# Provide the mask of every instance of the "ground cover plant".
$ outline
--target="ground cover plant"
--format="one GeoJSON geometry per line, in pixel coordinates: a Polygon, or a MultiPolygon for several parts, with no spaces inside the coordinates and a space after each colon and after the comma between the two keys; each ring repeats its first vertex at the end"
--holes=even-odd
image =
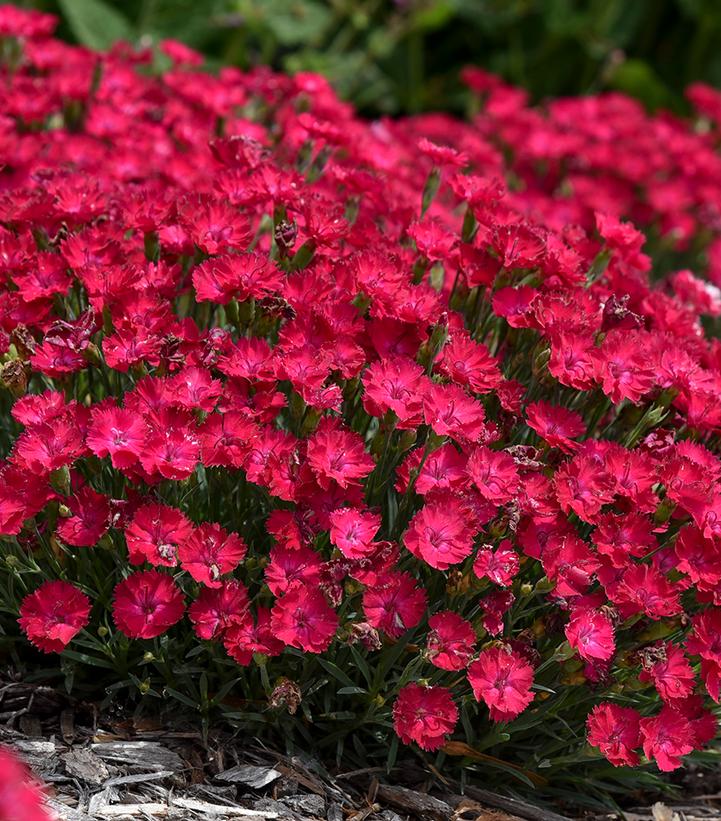
{"type": "Polygon", "coordinates": [[[713,745],[721,679],[721,474],[720,444],[721,95],[704,85],[689,88],[695,119],[646,115],[638,103],[618,94],[562,99],[531,108],[523,92],[475,68],[463,74],[478,111],[469,123],[440,114],[366,123],[316,74],[281,75],[268,70],[202,72],[199,55],[173,40],[161,44],[161,56],[120,43],[103,53],[53,40],[53,17],[1,7],[0,236],[0,594],[5,662],[29,680],[53,681],[102,704],[193,710],[207,726],[218,719],[346,766],[393,765],[407,747],[437,769],[461,762],[463,779],[494,770],[517,789],[533,787],[580,803],[627,792],[713,745]]]}

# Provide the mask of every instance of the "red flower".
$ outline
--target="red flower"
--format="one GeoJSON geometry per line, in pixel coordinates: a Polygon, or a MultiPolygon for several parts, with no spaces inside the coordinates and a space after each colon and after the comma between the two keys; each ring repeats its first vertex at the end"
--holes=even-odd
{"type": "Polygon", "coordinates": [[[146,431],[146,424],[139,415],[131,411],[113,407],[102,407],[93,411],[87,437],[87,444],[98,457],[110,456],[113,467],[120,469],[125,469],[136,463],[143,449],[146,431]]]}
{"type": "Polygon", "coordinates": [[[158,504],[150,503],[137,509],[131,522],[125,531],[130,563],[136,565],[141,564],[146,561],[155,566],[175,567],[178,563],[177,554],[178,546],[189,538],[192,532],[192,523],[178,510],[158,504]]]}
{"type": "Polygon", "coordinates": [[[571,647],[575,649],[584,660],[589,661],[599,660],[605,661],[613,657],[615,650],[615,636],[613,626],[608,616],[601,612],[584,608],[574,613],[569,623],[565,629],[567,639],[571,647]]]}
{"type": "Polygon", "coordinates": [[[286,644],[310,653],[321,653],[330,646],[338,627],[338,618],[334,610],[328,604],[322,592],[316,588],[307,587],[301,583],[296,582],[283,597],[277,600],[272,610],[271,621],[271,629],[274,636],[286,644]]]}
{"type": "Polygon", "coordinates": [[[419,623],[427,607],[427,597],[423,588],[418,586],[414,578],[408,573],[397,571],[390,571],[383,576],[379,585],[365,591],[363,595],[363,610],[370,625],[385,632],[390,636],[396,638],[419,623]]]}
{"type": "Polygon", "coordinates": [[[408,744],[414,742],[424,750],[433,751],[441,748],[449,735],[453,733],[458,720],[458,710],[454,703],[449,690],[444,687],[429,687],[411,683],[401,689],[393,708],[393,720],[395,732],[403,743],[408,744]]]}
{"type": "Polygon", "coordinates": [[[231,657],[239,664],[243,666],[249,665],[255,653],[267,656],[277,656],[283,651],[285,644],[274,636],[271,630],[271,612],[268,608],[258,607],[255,623],[252,618],[243,619],[240,623],[229,626],[223,637],[224,646],[231,657]]]}
{"type": "Polygon", "coordinates": [[[572,439],[586,432],[586,426],[580,414],[559,406],[554,406],[547,402],[540,401],[526,405],[526,423],[535,431],[552,447],[556,447],[566,453],[571,453],[580,446],[572,439]]]}
{"type": "Polygon", "coordinates": [[[466,667],[475,653],[476,635],[470,623],[457,614],[450,611],[444,611],[429,618],[428,622],[430,629],[427,639],[426,655],[433,665],[443,670],[460,670],[466,667]]]}
{"type": "Polygon", "coordinates": [[[560,467],[555,474],[555,483],[557,498],[564,512],[572,511],[587,523],[593,521],[603,505],[612,502],[614,495],[614,483],[612,477],[597,457],[586,453],[580,453],[560,467]]]}
{"type": "Polygon", "coordinates": [[[467,464],[467,473],[483,497],[494,504],[500,505],[505,504],[513,498],[519,486],[519,476],[514,460],[507,453],[492,450],[484,446],[479,446],[473,450],[467,464]]]}
{"type": "Polygon", "coordinates": [[[587,719],[588,743],[598,748],[613,766],[636,766],[639,762],[639,757],[635,750],[641,746],[640,723],[640,716],[634,709],[609,703],[602,703],[594,707],[587,719]]]}
{"type": "Polygon", "coordinates": [[[44,583],[35,591],[24,598],[20,608],[20,616],[18,622],[30,641],[45,653],[60,653],[73,638],[88,624],[91,604],[87,596],[74,586],[64,581],[49,581],[44,583]]]}
{"type": "Polygon", "coordinates": [[[666,772],[675,770],[681,766],[681,757],[693,751],[695,744],[694,730],[691,722],[679,712],[666,704],[657,716],[640,719],[640,730],[644,753],[649,760],[654,760],[661,771],[666,772]]]}
{"type": "Polygon", "coordinates": [[[463,561],[472,552],[474,534],[469,522],[468,514],[459,501],[451,499],[447,500],[430,501],[415,514],[404,536],[404,544],[411,553],[436,569],[444,570],[463,561]]]}
{"type": "Polygon", "coordinates": [[[247,551],[247,546],[237,533],[227,533],[218,523],[203,523],[192,530],[190,534],[179,544],[178,551],[179,562],[184,570],[190,574],[192,578],[211,588],[221,587],[221,576],[233,571],[243,559],[247,551]]]}
{"type": "Polygon", "coordinates": [[[479,548],[474,561],[473,572],[479,579],[488,578],[494,583],[504,587],[509,586],[520,569],[520,559],[517,553],[512,549],[510,540],[505,539],[496,548],[486,545],[479,548]]]}
{"type": "Polygon", "coordinates": [[[662,699],[668,702],[685,698],[693,692],[696,680],[694,671],[682,649],[668,642],[641,651],[643,669],[638,678],[644,682],[652,682],[662,699]]]}
{"type": "Polygon", "coordinates": [[[502,378],[498,360],[490,354],[486,346],[472,340],[466,331],[459,331],[452,333],[443,349],[439,365],[440,371],[457,383],[468,387],[476,393],[488,393],[499,386],[502,378]]]}
{"type": "Polygon", "coordinates": [[[348,559],[358,559],[370,555],[377,549],[377,544],[374,539],[381,525],[381,516],[371,512],[363,511],[353,508],[341,508],[330,513],[330,540],[348,559]]]}
{"type": "Polygon", "coordinates": [[[38,474],[47,474],[64,466],[70,465],[85,453],[82,430],[68,413],[55,418],[50,422],[42,422],[27,429],[18,439],[15,446],[15,457],[17,462],[31,472],[38,474]]]}
{"type": "Polygon", "coordinates": [[[214,588],[202,587],[198,598],[188,607],[188,615],[199,638],[208,640],[222,637],[230,627],[243,624],[250,620],[248,591],[241,583],[233,579],[222,583],[220,587],[214,588]]]}
{"type": "Polygon", "coordinates": [[[467,675],[475,697],[479,701],[483,700],[489,708],[491,719],[495,721],[510,721],[522,712],[535,699],[531,687],[533,680],[533,668],[519,654],[507,647],[488,647],[482,651],[477,660],[468,667],[467,675]]]}
{"type": "Polygon", "coordinates": [[[447,385],[431,384],[423,397],[423,413],[425,421],[438,436],[449,436],[460,442],[476,443],[486,439],[485,412],[482,404],[466,394],[462,388],[452,384],[447,385]]]}
{"type": "Polygon", "coordinates": [[[396,357],[377,362],[369,366],[363,377],[364,392],[363,397],[364,407],[369,414],[381,417],[389,410],[396,414],[398,427],[404,429],[414,428],[420,423],[422,414],[422,402],[427,386],[427,380],[422,367],[412,360],[404,357],[396,357]]]}
{"type": "Polygon", "coordinates": [[[264,580],[273,594],[279,596],[285,593],[295,582],[302,582],[306,587],[311,588],[316,586],[320,583],[322,562],[320,556],[312,549],[304,546],[290,547],[280,544],[273,547],[270,552],[270,561],[264,570],[264,580]]]}
{"type": "Polygon", "coordinates": [[[110,516],[110,507],[108,498],[96,492],[86,485],[79,490],[73,497],[65,502],[70,511],[68,517],[58,520],[57,533],[61,540],[70,545],[87,547],[95,545],[108,529],[110,516]]]}
{"type": "Polygon", "coordinates": [[[118,629],[129,637],[148,639],[161,635],[182,618],[184,611],[183,595],[170,576],[154,570],[133,573],[115,587],[113,609],[113,618],[118,629]]]}
{"type": "Polygon", "coordinates": [[[30,518],[40,512],[48,501],[52,498],[53,492],[45,475],[38,476],[10,465],[0,463],[0,535],[15,535],[19,533],[25,520],[30,518]]]}
{"type": "Polygon", "coordinates": [[[335,481],[342,489],[357,483],[371,472],[375,466],[374,460],[365,450],[360,436],[344,428],[338,423],[326,416],[308,442],[307,453],[308,463],[315,474],[320,486],[327,489],[331,481],[335,481]]]}
{"type": "Polygon", "coordinates": [[[156,472],[166,479],[181,480],[187,478],[193,471],[199,459],[199,443],[193,419],[189,412],[176,409],[162,409],[156,418],[151,421],[143,449],[140,455],[140,460],[144,469],[150,473],[156,472]]]}

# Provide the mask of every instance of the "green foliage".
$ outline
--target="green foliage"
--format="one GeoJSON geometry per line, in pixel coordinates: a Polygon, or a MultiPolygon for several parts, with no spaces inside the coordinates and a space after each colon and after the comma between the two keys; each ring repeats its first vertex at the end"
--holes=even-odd
{"type": "Polygon", "coordinates": [[[651,107],[683,108],[683,86],[697,79],[721,86],[721,20],[715,0],[451,0],[188,0],[26,0],[18,5],[35,6],[62,16],[61,35],[98,49],[119,38],[147,42],[171,36],[205,52],[211,65],[234,64],[244,67],[265,63],[289,71],[313,70],[328,75],[340,94],[371,113],[462,108],[458,71],[467,63],[483,66],[526,88],[536,99],[613,88],[629,92],[651,107]]]}

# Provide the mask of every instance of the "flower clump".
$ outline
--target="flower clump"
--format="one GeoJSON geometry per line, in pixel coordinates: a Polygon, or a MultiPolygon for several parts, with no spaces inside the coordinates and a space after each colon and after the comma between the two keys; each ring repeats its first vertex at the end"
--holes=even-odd
{"type": "MultiPolygon", "coordinates": [[[[158,676],[177,693],[168,656],[190,640],[210,665],[231,666],[246,695],[313,721],[309,705],[319,691],[325,718],[354,704],[354,720],[384,738],[391,721],[400,740],[434,751],[508,725],[495,750],[545,722],[581,723],[565,743],[591,759],[585,739],[615,766],[651,761],[668,771],[716,735],[711,705],[721,697],[721,245],[721,95],[700,85],[688,93],[699,113],[694,124],[663,114],[651,117],[624,95],[608,94],[530,107],[523,93],[476,69],[466,72],[479,111],[466,124],[441,114],[365,123],[317,75],[222,69],[216,76],[198,70],[196,54],[172,42],[156,54],[121,44],[102,54],[52,40],[53,19],[3,6],[0,138],[0,530],[3,548],[2,605],[38,650],[125,671],[137,644],[140,693],[152,692],[158,676]]],[[[530,744],[523,753],[526,768],[545,754],[530,744]]]]}

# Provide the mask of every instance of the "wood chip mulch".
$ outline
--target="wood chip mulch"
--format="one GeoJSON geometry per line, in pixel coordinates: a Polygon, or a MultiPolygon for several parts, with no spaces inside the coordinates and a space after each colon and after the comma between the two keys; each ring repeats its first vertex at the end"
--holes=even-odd
{"type": "MultiPolygon", "coordinates": [[[[457,784],[410,765],[392,774],[393,784],[385,783],[382,768],[370,768],[332,775],[311,757],[287,756],[267,748],[254,739],[220,734],[204,742],[197,731],[169,730],[150,720],[100,717],[50,688],[18,682],[0,682],[0,742],[14,748],[48,788],[48,805],[60,821],[148,821],[163,820],[244,821],[485,821],[571,821],[567,816],[471,785],[462,796],[457,784]]],[[[627,821],[704,821],[721,818],[721,795],[710,795],[683,806],[671,807],[661,804],[626,812],[627,821]]],[[[598,816],[593,821],[609,821],[620,816],[598,816]]]]}

